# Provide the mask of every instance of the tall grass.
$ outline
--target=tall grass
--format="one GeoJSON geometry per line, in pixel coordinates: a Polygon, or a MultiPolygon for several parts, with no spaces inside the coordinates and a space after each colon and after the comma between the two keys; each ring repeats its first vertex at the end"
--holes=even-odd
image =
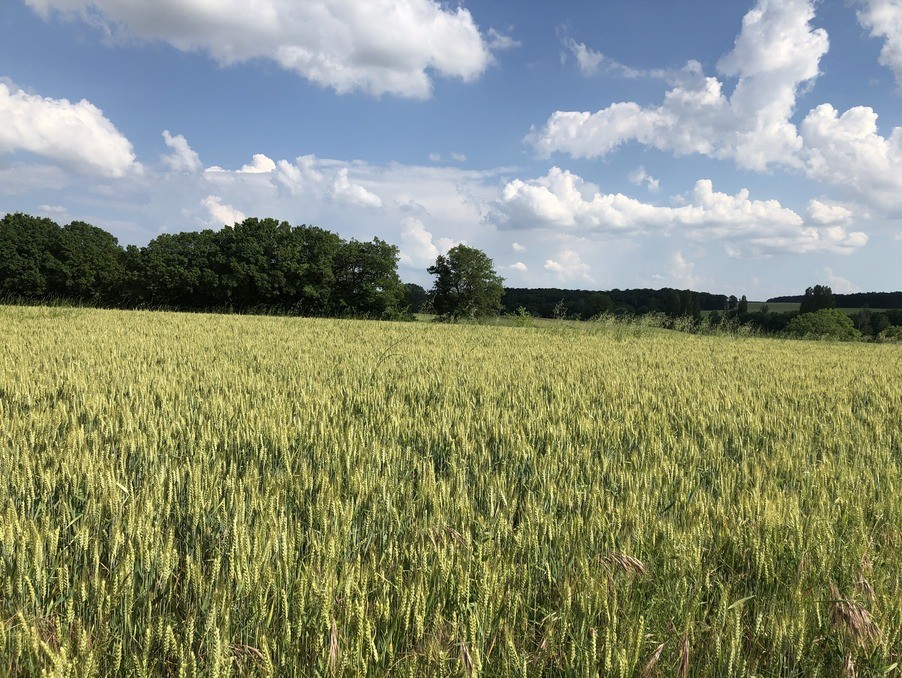
{"type": "Polygon", "coordinates": [[[902,348],[891,345],[845,345],[682,334],[644,327],[597,324],[524,328],[31,308],[0,309],[0,675],[541,675],[835,675],[843,670],[878,675],[902,661],[902,348]]]}

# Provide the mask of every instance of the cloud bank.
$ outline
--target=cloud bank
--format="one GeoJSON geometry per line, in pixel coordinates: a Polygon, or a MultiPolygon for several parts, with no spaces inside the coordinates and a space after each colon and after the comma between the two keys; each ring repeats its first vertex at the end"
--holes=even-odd
{"type": "Polygon", "coordinates": [[[387,94],[426,99],[432,92],[431,72],[469,82],[480,76],[492,62],[492,50],[513,47],[517,43],[493,30],[485,37],[481,34],[469,11],[461,7],[451,8],[432,0],[365,0],[219,0],[159,0],[155,2],[136,2],[132,0],[25,0],[43,19],[57,13],[98,24],[111,36],[163,41],[180,50],[205,52],[221,64],[228,65],[260,58],[269,60],[313,82],[341,93],[360,91],[375,95],[387,94]]]}
{"type": "Polygon", "coordinates": [[[530,181],[515,179],[504,186],[500,199],[495,202],[489,218],[501,228],[518,230],[547,229],[564,232],[624,235],[652,232],[667,234],[677,231],[696,241],[721,240],[730,256],[759,256],[780,253],[798,253],[819,252],[850,253],[867,244],[868,236],[862,232],[848,232],[841,223],[846,215],[820,203],[813,208],[820,219],[807,220],[774,200],[752,200],[747,189],[731,195],[715,191],[710,180],[699,180],[683,204],[675,207],[648,204],[622,194],[605,194],[592,184],[569,172],[553,166],[546,176],[530,181]]]}

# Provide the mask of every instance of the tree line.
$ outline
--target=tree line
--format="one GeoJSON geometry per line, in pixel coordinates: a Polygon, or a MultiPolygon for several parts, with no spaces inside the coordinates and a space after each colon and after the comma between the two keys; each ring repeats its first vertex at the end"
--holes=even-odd
{"type": "MultiPolygon", "coordinates": [[[[847,308],[902,309],[902,290],[893,292],[869,292],[842,294],[833,294],[836,307],[847,308]]],[[[770,298],[767,302],[772,303],[784,302],[789,303],[802,303],[807,295],[789,295],[770,298]]]]}
{"type": "Polygon", "coordinates": [[[58,300],[88,305],[127,308],[163,308],[200,311],[218,310],[282,312],[301,315],[397,318],[404,316],[405,289],[397,270],[399,248],[377,238],[367,242],[344,239],[324,229],[305,225],[294,227],[284,221],[250,218],[224,229],[160,234],[144,247],[121,247],[114,236],[102,229],[77,220],[62,228],[50,219],[10,213],[0,220],[0,299],[32,303],[58,300]]]}
{"type": "Polygon", "coordinates": [[[505,288],[501,304],[505,312],[513,313],[522,307],[533,316],[551,318],[587,319],[602,314],[612,313],[619,315],[642,315],[650,313],[661,313],[673,317],[699,317],[703,311],[724,310],[729,299],[726,295],[667,288],[657,289],[615,289],[607,291],[570,290],[553,288],[505,288]]]}
{"type": "MultiPolygon", "coordinates": [[[[762,333],[775,334],[783,333],[794,336],[826,336],[838,339],[853,340],[859,339],[898,340],[902,331],[902,308],[887,308],[880,310],[861,308],[851,314],[836,307],[843,303],[848,303],[847,298],[854,295],[836,295],[827,285],[815,285],[807,288],[804,295],[791,297],[780,297],[768,301],[786,300],[790,303],[799,303],[799,309],[793,311],[773,312],[766,303],[758,310],[749,312],[747,303],[743,304],[745,297],[736,305],[729,308],[722,317],[719,313],[709,315],[708,321],[715,324],[722,321],[742,326],[748,326],[762,333]]],[[[898,293],[872,293],[876,298],[879,294],[885,300],[898,293]]]]}
{"type": "Polygon", "coordinates": [[[458,244],[426,270],[436,278],[431,290],[401,281],[398,273],[399,247],[376,238],[370,241],[346,240],[322,228],[269,219],[250,218],[223,229],[160,234],[144,247],[121,247],[113,234],[79,220],[62,227],[49,219],[17,213],[0,218],[0,301],[32,303],[59,301],[95,306],[203,311],[274,312],[295,315],[411,319],[413,312],[431,313],[445,321],[492,316],[502,312],[510,315],[585,320],[607,314],[634,316],[653,314],[678,327],[748,326],[762,333],[894,339],[902,333],[902,292],[835,295],[828,286],[814,285],[801,296],[777,297],[770,301],[798,301],[799,311],[773,312],[766,305],[750,313],[747,298],[673,289],[584,290],[505,288],[490,258],[478,249],[458,244]],[[861,307],[852,317],[836,309],[836,305],[878,305],[879,311],[861,307]]]}

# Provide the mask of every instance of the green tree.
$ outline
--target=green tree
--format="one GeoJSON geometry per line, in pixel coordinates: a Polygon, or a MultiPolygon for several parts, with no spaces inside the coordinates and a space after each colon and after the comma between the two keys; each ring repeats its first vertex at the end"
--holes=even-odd
{"type": "Polygon", "coordinates": [[[852,319],[844,313],[836,309],[821,309],[814,312],[799,315],[792,319],[786,327],[786,333],[798,337],[827,338],[848,341],[860,339],[861,333],[854,328],[852,319]]]}
{"type": "Polygon", "coordinates": [[[290,224],[269,218],[264,219],[248,218],[242,222],[222,229],[216,236],[226,267],[220,279],[228,304],[240,309],[246,309],[260,306],[269,307],[277,305],[286,288],[286,275],[291,265],[283,253],[283,247],[290,238],[291,232],[290,224]]]}
{"type": "Polygon", "coordinates": [[[815,286],[807,288],[800,305],[800,314],[811,313],[823,309],[830,309],[835,308],[836,304],[834,294],[829,286],[821,285],[815,285],[815,286]]]}
{"type": "Polygon", "coordinates": [[[667,315],[673,318],[677,317],[681,315],[682,299],[679,291],[675,289],[668,289],[666,291],[666,311],[667,315]]]}
{"type": "Polygon", "coordinates": [[[485,317],[497,314],[501,307],[501,300],[503,293],[503,280],[495,271],[492,260],[481,250],[458,244],[445,255],[438,255],[435,264],[426,270],[436,278],[431,293],[434,309],[443,319],[450,320],[485,317]]]}
{"type": "Polygon", "coordinates": [[[427,291],[420,285],[413,283],[407,283],[404,285],[405,291],[404,304],[411,313],[415,313],[420,312],[421,307],[427,302],[429,297],[427,291]]]}
{"type": "Polygon", "coordinates": [[[55,281],[54,287],[61,297],[89,304],[108,303],[114,301],[125,275],[124,252],[114,236],[102,229],[80,221],[75,221],[61,229],[56,240],[55,254],[58,264],[53,277],[55,281]]]}
{"type": "Polygon", "coordinates": [[[746,295],[742,295],[738,303],[737,312],[738,316],[742,316],[748,313],[748,303],[746,295]]]}
{"type": "Polygon", "coordinates": [[[19,213],[5,215],[0,221],[0,299],[19,299],[36,302],[59,294],[53,287],[53,277],[60,265],[53,253],[59,239],[60,227],[50,219],[35,217],[19,213]]]}
{"type": "Polygon", "coordinates": [[[375,237],[371,242],[350,241],[342,245],[336,254],[333,265],[335,279],[334,290],[338,314],[379,318],[392,318],[400,316],[405,290],[397,272],[399,251],[397,247],[375,237]]]}
{"type": "Polygon", "coordinates": [[[208,229],[200,232],[187,232],[162,234],[150,242],[141,252],[138,272],[131,288],[141,289],[133,296],[140,296],[144,302],[152,306],[191,309],[210,309],[221,306],[227,301],[220,284],[220,270],[225,267],[217,239],[218,233],[208,229]]]}

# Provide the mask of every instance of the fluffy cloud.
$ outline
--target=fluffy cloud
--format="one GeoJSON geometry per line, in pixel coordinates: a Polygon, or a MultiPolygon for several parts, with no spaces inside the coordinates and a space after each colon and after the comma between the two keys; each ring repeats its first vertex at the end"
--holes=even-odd
{"type": "Polygon", "coordinates": [[[514,251],[520,253],[525,251],[526,247],[523,245],[517,242],[513,242],[511,246],[514,251]]]}
{"type": "Polygon", "coordinates": [[[809,218],[814,223],[822,225],[842,224],[849,223],[855,216],[852,211],[840,205],[834,204],[828,204],[816,199],[812,199],[809,203],[808,210],[809,218]]]}
{"type": "Polygon", "coordinates": [[[4,82],[0,82],[0,155],[24,151],[45,157],[65,167],[95,175],[114,178],[121,177],[137,167],[131,143],[115,127],[96,106],[85,100],[73,103],[66,99],[45,98],[12,88],[4,82]]]}
{"type": "Polygon", "coordinates": [[[162,132],[166,146],[172,150],[172,153],[163,157],[163,161],[170,170],[176,172],[196,172],[200,170],[201,166],[201,162],[198,154],[192,149],[183,135],[177,135],[173,136],[167,129],[162,132]]]}
{"type": "Polygon", "coordinates": [[[658,192],[660,188],[660,181],[648,174],[643,166],[641,166],[628,174],[628,180],[635,185],[640,186],[644,184],[649,192],[658,192]]]}
{"type": "Polygon", "coordinates": [[[323,163],[311,155],[298,157],[293,164],[285,159],[273,164],[275,181],[293,195],[305,194],[340,204],[348,204],[378,209],[382,207],[382,201],[380,197],[359,184],[351,181],[348,166],[337,166],[333,163],[323,163]]]}
{"type": "Polygon", "coordinates": [[[264,154],[254,154],[251,163],[245,165],[237,172],[248,174],[262,174],[271,172],[277,168],[275,162],[264,154]]]}
{"type": "Polygon", "coordinates": [[[578,43],[572,39],[568,39],[565,43],[566,47],[572,52],[582,73],[586,75],[590,75],[594,74],[605,60],[605,55],[589,48],[584,43],[578,43]]]}
{"type": "Polygon", "coordinates": [[[489,218],[501,228],[516,229],[543,228],[566,232],[600,232],[632,234],[649,231],[678,231],[695,241],[723,240],[728,253],[733,256],[757,256],[780,252],[828,252],[847,253],[867,244],[868,236],[861,232],[848,232],[841,224],[820,227],[809,224],[796,213],[774,200],[752,200],[747,189],[731,195],[714,191],[711,180],[699,180],[683,205],[674,207],[652,205],[621,194],[605,194],[576,174],[553,167],[545,177],[529,181],[513,180],[504,187],[500,199],[495,202],[489,218]]]}
{"type": "Polygon", "coordinates": [[[218,227],[225,225],[230,226],[236,223],[244,221],[247,217],[244,213],[227,204],[223,204],[221,198],[213,195],[209,195],[200,202],[205,207],[209,214],[211,219],[211,225],[218,227]]]}
{"type": "Polygon", "coordinates": [[[528,268],[526,264],[518,261],[508,267],[512,270],[515,270],[519,272],[524,273],[528,272],[528,268]]]}
{"type": "Polygon", "coordinates": [[[802,141],[790,120],[800,86],[818,75],[819,61],[829,48],[826,31],[809,26],[814,14],[812,0],[761,0],[744,18],[742,29],[731,52],[722,58],[717,67],[724,75],[737,78],[737,83],[729,98],[724,94],[721,80],[704,76],[700,63],[689,62],[660,106],[644,107],[632,102],[616,103],[595,113],[566,111],[556,111],[541,128],[530,133],[526,139],[545,157],[553,152],[565,152],[575,157],[596,157],[606,155],[625,142],[634,141],[679,155],[698,153],[718,158],[731,158],[742,168],[762,170],[775,163],[798,167],[802,141]]]}
{"type": "Polygon", "coordinates": [[[377,208],[382,208],[382,202],[379,196],[369,191],[361,185],[353,183],[348,179],[348,168],[343,168],[338,171],[333,179],[330,191],[332,198],[340,202],[355,204],[368,207],[377,208]]]}
{"type": "Polygon", "coordinates": [[[131,0],[25,0],[44,19],[57,12],[98,23],[111,35],[163,41],[182,51],[203,51],[225,65],[261,58],[268,59],[316,83],[342,93],[359,90],[376,95],[391,94],[422,99],[431,95],[431,72],[470,81],[481,75],[492,61],[492,50],[513,47],[516,43],[492,30],[487,41],[481,34],[468,10],[461,7],[451,8],[432,0],[369,0],[365,2],[354,0],[227,0],[212,3],[207,0],[160,0],[156,2],[135,2],[131,0]]]}
{"type": "Polygon", "coordinates": [[[442,238],[435,242],[432,235],[421,220],[412,217],[408,217],[402,220],[400,261],[410,267],[424,267],[434,264],[439,254],[446,252],[456,244],[452,239],[442,238]]]}
{"type": "Polygon", "coordinates": [[[677,251],[672,255],[671,260],[670,274],[672,278],[678,286],[689,288],[694,287],[700,281],[694,274],[695,263],[687,260],[681,251],[677,251]]]}
{"type": "Polygon", "coordinates": [[[801,131],[805,144],[808,176],[836,187],[838,191],[884,211],[896,214],[902,213],[902,128],[895,128],[888,139],[878,133],[876,113],[870,107],[853,107],[841,115],[830,104],[822,104],[810,112],[801,124],[801,131]]]}
{"type": "Polygon", "coordinates": [[[595,282],[590,273],[591,267],[582,260],[580,255],[577,251],[565,247],[556,254],[554,259],[547,259],[544,264],[544,269],[554,274],[562,282],[567,283],[577,281],[593,284],[595,282]]]}
{"type": "Polygon", "coordinates": [[[880,63],[893,70],[897,83],[902,86],[902,4],[897,0],[861,0],[862,6],[858,13],[858,18],[861,25],[870,31],[871,36],[883,38],[885,42],[880,54],[880,63]]]}

